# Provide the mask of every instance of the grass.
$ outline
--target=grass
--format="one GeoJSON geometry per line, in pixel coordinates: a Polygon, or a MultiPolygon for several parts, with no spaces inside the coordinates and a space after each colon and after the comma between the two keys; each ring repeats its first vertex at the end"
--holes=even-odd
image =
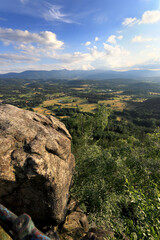
{"type": "Polygon", "coordinates": [[[97,104],[83,104],[79,105],[79,106],[81,110],[81,111],[86,112],[92,112],[97,108],[97,104]]]}
{"type": "MultiPolygon", "coordinates": [[[[88,103],[86,99],[77,97],[67,96],[66,96],[58,93],[51,96],[48,96],[48,98],[56,96],[56,98],[52,99],[45,100],[44,102],[34,109],[35,112],[40,113],[45,115],[53,113],[49,110],[45,108],[51,106],[52,106],[52,109],[56,109],[57,108],[56,104],[57,105],[63,108],[76,108],[77,106],[79,107],[81,111],[86,112],[95,112],[93,111],[97,108],[97,104],[92,104],[88,103]]],[[[132,99],[132,96],[121,95],[122,93],[122,91],[116,92],[116,94],[118,95],[111,100],[102,100],[97,103],[101,104],[105,104],[106,106],[107,107],[109,107],[115,110],[123,111],[127,106],[127,104],[128,103],[124,102],[132,99]],[[111,106],[108,106],[106,105],[110,105],[111,106]]],[[[76,88],[78,90],[83,88],[76,88]]]]}
{"type": "Polygon", "coordinates": [[[66,105],[73,102],[75,100],[77,102],[79,98],[76,99],[76,98],[68,96],[63,96],[65,97],[56,98],[51,100],[47,100],[43,102],[43,106],[46,107],[47,106],[51,106],[55,104],[58,104],[63,106],[65,104],[66,105]],[[59,101],[67,102],[69,103],[62,103],[59,101]]]}
{"type": "Polygon", "coordinates": [[[32,99],[32,95],[33,96],[36,94],[42,94],[39,92],[34,92],[32,93],[31,91],[30,93],[24,94],[20,94],[19,97],[22,98],[32,99]]]}
{"type": "Polygon", "coordinates": [[[105,104],[106,106],[109,105],[111,106],[111,108],[121,111],[123,111],[123,110],[126,106],[124,102],[123,102],[119,99],[116,99],[112,100],[107,100],[99,101],[100,104],[105,104]]]}
{"type": "Polygon", "coordinates": [[[138,98],[135,100],[132,101],[134,102],[143,102],[147,100],[147,98],[138,98]]]}
{"type": "Polygon", "coordinates": [[[72,88],[72,90],[82,91],[86,90],[85,86],[84,88],[80,88],[76,87],[78,88],[72,88]]]}
{"type": "Polygon", "coordinates": [[[54,115],[51,111],[45,108],[41,107],[37,107],[32,109],[37,113],[45,115],[48,115],[53,114],[54,115]]]}
{"type": "Polygon", "coordinates": [[[77,107],[75,106],[85,103],[83,102],[87,100],[78,97],[64,96],[66,97],[56,98],[51,100],[47,100],[43,102],[40,106],[46,107],[48,106],[52,106],[56,104],[57,104],[63,107],[77,107]]]}

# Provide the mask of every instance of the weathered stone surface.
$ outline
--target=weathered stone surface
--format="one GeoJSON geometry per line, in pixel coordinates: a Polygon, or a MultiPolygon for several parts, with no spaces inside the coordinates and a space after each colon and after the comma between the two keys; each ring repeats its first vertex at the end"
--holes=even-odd
{"type": "MultiPolygon", "coordinates": [[[[61,232],[60,237],[61,240],[78,240],[85,236],[88,231],[89,227],[88,221],[87,217],[79,207],[76,208],[76,209],[71,212],[67,215],[64,223],[60,232],[61,232]]],[[[70,202],[73,203],[73,202],[74,201],[70,202]]]]}
{"type": "Polygon", "coordinates": [[[73,155],[71,153],[71,137],[64,124],[59,121],[55,118],[51,116],[45,116],[28,111],[20,109],[14,106],[8,105],[0,105],[0,203],[4,205],[18,215],[25,212],[31,215],[32,219],[40,224],[47,223],[52,224],[56,224],[62,221],[64,217],[68,196],[69,188],[71,183],[72,175],[75,163],[73,155]]]}
{"type": "Polygon", "coordinates": [[[103,240],[112,239],[110,238],[114,239],[114,235],[109,235],[107,232],[107,231],[101,229],[93,228],[91,229],[90,229],[86,236],[83,238],[81,239],[84,240],[103,240]]]}

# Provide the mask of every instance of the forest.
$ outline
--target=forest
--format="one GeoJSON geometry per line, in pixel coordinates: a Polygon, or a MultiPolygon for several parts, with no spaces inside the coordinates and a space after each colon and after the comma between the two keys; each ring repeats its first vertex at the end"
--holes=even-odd
{"type": "Polygon", "coordinates": [[[70,132],[72,137],[72,151],[75,156],[76,162],[76,169],[70,193],[72,198],[76,199],[83,210],[87,215],[91,226],[94,224],[98,227],[114,234],[107,239],[129,239],[133,240],[140,239],[160,239],[160,83],[158,80],[142,81],[130,79],[126,80],[121,79],[103,80],[36,80],[14,79],[0,79],[0,102],[10,104],[46,115],[51,114],[63,121],[70,132]]]}

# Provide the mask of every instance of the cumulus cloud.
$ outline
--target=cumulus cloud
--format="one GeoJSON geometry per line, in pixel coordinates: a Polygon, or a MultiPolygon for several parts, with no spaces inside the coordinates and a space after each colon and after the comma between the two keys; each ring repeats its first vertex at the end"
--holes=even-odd
{"type": "Polygon", "coordinates": [[[63,54],[59,55],[58,53],[55,57],[57,59],[62,61],[63,62],[71,62],[69,63],[73,62],[71,63],[75,62],[73,63],[79,62],[77,63],[81,63],[85,64],[84,63],[92,61],[92,57],[90,53],[83,53],[79,52],[75,52],[71,54],[63,54]]]}
{"type": "Polygon", "coordinates": [[[119,56],[126,56],[130,54],[128,50],[127,52],[127,50],[123,48],[118,45],[114,46],[108,45],[110,44],[103,43],[104,47],[104,48],[106,51],[107,55],[116,57],[119,56]]]}
{"type": "MultiPolygon", "coordinates": [[[[12,62],[13,64],[17,62],[22,63],[43,61],[43,59],[50,59],[50,61],[55,61],[67,66],[73,68],[77,66],[77,68],[86,69],[94,69],[90,62],[92,62],[99,57],[99,53],[96,46],[90,49],[88,53],[75,52],[71,54],[69,53],[57,52],[57,50],[64,49],[61,47],[65,44],[63,42],[58,40],[55,33],[46,31],[38,33],[32,33],[28,31],[17,30],[5,28],[0,28],[0,41],[7,45],[11,45],[15,49],[13,50],[19,52],[15,54],[10,53],[6,54],[0,54],[0,60],[8,63],[12,62]]],[[[88,41],[85,45],[88,46],[92,43],[88,41]]]]}
{"type": "Polygon", "coordinates": [[[144,12],[141,18],[142,19],[137,19],[136,17],[132,18],[126,18],[122,23],[122,25],[127,26],[132,26],[136,24],[152,24],[156,23],[160,21],[160,10],[151,10],[153,11],[148,11],[144,12]]]}
{"type": "Polygon", "coordinates": [[[107,42],[111,43],[112,44],[116,44],[117,42],[117,40],[115,39],[122,40],[123,38],[123,36],[122,35],[118,36],[114,35],[112,35],[108,37],[107,42]]]}
{"type": "Polygon", "coordinates": [[[43,60],[41,59],[50,58],[54,58],[56,55],[56,51],[61,49],[64,44],[63,42],[58,40],[55,33],[47,31],[45,31],[37,33],[32,33],[26,30],[25,31],[6,28],[0,28],[0,41],[3,42],[6,47],[9,45],[14,48],[14,52],[17,51],[15,54],[11,53],[4,54],[0,54],[0,58],[2,61],[2,59],[6,62],[23,62],[37,62],[43,60]]]}
{"type": "Polygon", "coordinates": [[[123,38],[123,36],[121,35],[117,37],[117,39],[122,40],[123,38]]]}
{"type": "MultiPolygon", "coordinates": [[[[85,45],[88,46],[85,53],[79,51],[71,53],[66,53],[63,47],[64,43],[58,40],[55,33],[46,31],[37,33],[33,33],[28,31],[17,30],[5,28],[0,28],[0,41],[7,45],[7,44],[14,48],[14,53],[0,53],[0,62],[3,69],[11,67],[10,70],[14,66],[18,69],[29,69],[32,64],[32,69],[44,69],[48,70],[55,69],[60,69],[64,68],[69,69],[81,69],[85,70],[105,68],[105,69],[122,70],[131,68],[137,64],[142,65],[146,60],[150,63],[154,62],[158,62],[160,60],[159,53],[159,49],[155,49],[151,48],[143,49],[144,52],[132,53],[132,56],[129,51],[120,45],[117,44],[118,40],[122,40],[123,36],[117,33],[117,35],[112,35],[108,37],[107,42],[103,43],[103,49],[91,45],[91,42],[86,42],[85,45]],[[50,64],[43,65],[44,61],[50,64]]],[[[135,36],[132,40],[132,42],[142,42],[144,41],[149,42],[155,39],[145,37],[138,35],[140,36],[135,36]]]]}
{"type": "Polygon", "coordinates": [[[91,45],[91,42],[89,41],[88,40],[85,44],[85,46],[87,46],[91,45]]]}
{"type": "Polygon", "coordinates": [[[20,30],[16,30],[9,28],[0,28],[0,41],[2,41],[5,45],[14,44],[27,44],[34,43],[38,45],[44,46],[50,48],[56,49],[60,49],[63,45],[64,43],[61,41],[57,40],[56,34],[52,32],[48,31],[44,31],[39,33],[32,33],[26,30],[24,31],[20,30]]]}
{"type": "Polygon", "coordinates": [[[141,24],[152,24],[160,21],[160,10],[156,10],[152,11],[148,11],[144,12],[144,15],[143,13],[142,18],[140,22],[138,23],[141,24]]]}
{"type": "Polygon", "coordinates": [[[98,37],[95,37],[95,40],[96,42],[100,40],[99,39],[98,37]]]}
{"type": "Polygon", "coordinates": [[[118,45],[114,46],[110,45],[106,43],[102,43],[104,44],[104,49],[103,51],[99,51],[96,46],[91,47],[93,48],[88,48],[89,52],[87,53],[76,52],[72,54],[67,54],[57,55],[57,59],[61,60],[62,64],[68,69],[82,69],[84,70],[104,68],[107,69],[118,69],[126,67],[127,62],[128,60],[127,56],[131,55],[130,54],[127,50],[118,45]]]}
{"type": "Polygon", "coordinates": [[[146,38],[139,35],[140,36],[135,36],[132,40],[132,42],[148,42],[153,41],[156,39],[150,38],[146,38]]]}
{"type": "MultiPolygon", "coordinates": [[[[13,66],[16,66],[16,71],[21,71],[29,69],[44,69],[46,70],[61,69],[63,68],[71,70],[76,69],[80,69],[87,70],[104,68],[106,69],[121,70],[125,70],[130,69],[135,66],[140,66],[144,65],[146,61],[151,64],[160,61],[159,53],[159,49],[152,49],[152,55],[149,49],[143,50],[143,52],[139,52],[138,58],[136,53],[133,57],[128,50],[119,45],[111,45],[103,42],[104,49],[100,51],[96,47],[88,48],[88,51],[85,53],[80,52],[66,53],[53,52],[49,54],[49,50],[47,54],[44,54],[45,58],[50,59],[50,63],[43,65],[42,56],[40,53],[39,58],[34,56],[31,52],[33,51],[35,54],[35,49],[30,46],[30,53],[25,52],[25,54],[0,54],[0,61],[3,66],[3,72],[7,67],[7,71],[14,70],[13,66]]],[[[21,46],[22,48],[27,46],[21,46]]]]}
{"type": "Polygon", "coordinates": [[[51,56],[63,65],[64,66],[60,68],[74,69],[78,69],[89,70],[93,69],[97,67],[97,65],[96,61],[100,62],[103,58],[105,54],[104,52],[99,52],[95,46],[92,48],[88,48],[89,52],[83,53],[82,52],[66,53],[59,54],[55,53],[51,56]]]}
{"type": "Polygon", "coordinates": [[[112,36],[108,37],[107,42],[114,44],[116,44],[116,36],[114,35],[110,35],[112,36]]]}

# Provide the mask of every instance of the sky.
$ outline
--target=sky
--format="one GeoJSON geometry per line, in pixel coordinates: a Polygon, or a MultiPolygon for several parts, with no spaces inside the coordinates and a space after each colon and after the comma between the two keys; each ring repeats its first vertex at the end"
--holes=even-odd
{"type": "Polygon", "coordinates": [[[0,73],[15,72],[21,72],[27,70],[47,70],[62,69],[75,70],[79,69],[84,70],[90,70],[95,69],[121,71],[136,69],[160,70],[160,0],[0,0],[0,73]]]}

